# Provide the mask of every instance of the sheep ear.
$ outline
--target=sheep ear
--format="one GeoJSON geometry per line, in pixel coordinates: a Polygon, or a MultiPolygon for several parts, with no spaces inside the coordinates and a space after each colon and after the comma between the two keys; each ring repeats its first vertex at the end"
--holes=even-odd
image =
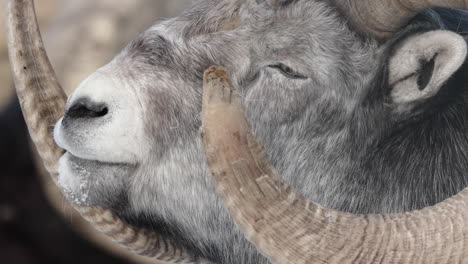
{"type": "Polygon", "coordinates": [[[435,96],[444,84],[461,66],[465,60],[467,53],[467,45],[465,40],[459,35],[450,31],[440,30],[435,30],[407,38],[396,48],[389,62],[389,81],[391,89],[391,98],[394,103],[407,105],[416,102],[420,102],[435,96]]]}

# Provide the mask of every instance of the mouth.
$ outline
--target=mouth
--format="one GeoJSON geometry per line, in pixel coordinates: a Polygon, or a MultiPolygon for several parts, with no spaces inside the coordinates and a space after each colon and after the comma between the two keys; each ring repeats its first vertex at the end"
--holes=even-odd
{"type": "Polygon", "coordinates": [[[90,167],[107,166],[105,167],[112,166],[123,166],[132,165],[128,163],[121,163],[106,161],[95,159],[89,159],[83,158],[73,154],[72,152],[68,151],[64,154],[64,156],[68,154],[68,158],[69,162],[71,162],[79,166],[84,167],[90,167]]]}

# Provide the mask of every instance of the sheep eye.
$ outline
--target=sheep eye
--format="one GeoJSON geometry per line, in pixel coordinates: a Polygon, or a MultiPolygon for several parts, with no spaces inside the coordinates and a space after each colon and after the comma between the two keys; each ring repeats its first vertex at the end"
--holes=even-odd
{"type": "Polygon", "coordinates": [[[281,63],[277,64],[268,66],[270,67],[279,70],[282,74],[289,78],[298,79],[307,79],[307,76],[304,75],[297,72],[290,67],[285,65],[281,63]]]}

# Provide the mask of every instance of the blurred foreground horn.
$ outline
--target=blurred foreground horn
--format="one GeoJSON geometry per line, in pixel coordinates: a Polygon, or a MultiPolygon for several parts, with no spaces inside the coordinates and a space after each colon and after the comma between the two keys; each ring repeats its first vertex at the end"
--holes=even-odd
{"type": "Polygon", "coordinates": [[[307,200],[282,181],[270,164],[264,152],[251,132],[243,112],[239,96],[229,80],[226,72],[222,68],[212,67],[204,75],[203,116],[203,141],[209,166],[218,191],[222,197],[226,207],[248,239],[256,246],[258,250],[276,264],[334,263],[338,264],[355,263],[439,263],[468,263],[468,188],[457,195],[435,206],[409,213],[389,215],[355,215],[327,209],[307,200]]]}
{"type": "MultiPolygon", "coordinates": [[[[56,78],[44,48],[37,23],[33,0],[10,0],[8,4],[8,13],[7,17],[9,57],[13,72],[17,92],[28,127],[30,134],[47,169],[56,183],[58,175],[58,160],[64,152],[55,145],[52,136],[52,128],[63,114],[66,101],[66,96],[56,78]]],[[[135,228],[125,223],[117,217],[109,210],[99,208],[75,207],[97,230],[109,236],[110,238],[138,254],[173,263],[207,263],[202,259],[195,259],[183,249],[179,248],[172,242],[158,234],[135,228]]]]}

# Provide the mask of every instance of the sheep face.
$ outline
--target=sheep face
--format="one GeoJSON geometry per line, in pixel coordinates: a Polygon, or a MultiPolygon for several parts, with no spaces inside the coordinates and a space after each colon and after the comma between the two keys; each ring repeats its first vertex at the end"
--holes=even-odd
{"type": "MultiPolygon", "coordinates": [[[[92,75],[70,96],[65,116],[56,125],[54,135],[56,142],[67,151],[60,161],[60,183],[69,199],[78,204],[110,208],[131,224],[157,230],[193,252],[219,263],[264,263],[265,259],[245,240],[225,210],[213,187],[202,150],[200,134],[201,122],[200,118],[203,72],[212,65],[220,65],[230,70],[230,77],[239,90],[248,118],[257,137],[264,146],[273,165],[282,177],[306,197],[328,207],[359,213],[400,211],[425,204],[425,191],[433,194],[435,200],[445,198],[430,190],[415,191],[407,179],[391,180],[403,174],[395,169],[411,170],[409,159],[401,158],[396,166],[392,146],[416,147],[399,141],[420,135],[405,122],[422,112],[412,112],[419,99],[414,102],[390,100],[391,87],[386,82],[389,47],[358,36],[346,26],[346,20],[324,1],[277,1],[279,6],[271,7],[268,1],[214,1],[201,1],[181,16],[159,23],[141,34],[112,61],[92,75]],[[408,132],[399,138],[388,136],[408,132]],[[375,146],[380,146],[381,152],[375,153],[375,146]]],[[[410,52],[395,64],[401,64],[414,53],[410,52]]],[[[409,86],[396,82],[395,87],[402,90],[409,86]]],[[[454,188],[444,193],[447,197],[458,190],[454,188]]],[[[418,169],[432,167],[421,165],[418,169]]]]}

